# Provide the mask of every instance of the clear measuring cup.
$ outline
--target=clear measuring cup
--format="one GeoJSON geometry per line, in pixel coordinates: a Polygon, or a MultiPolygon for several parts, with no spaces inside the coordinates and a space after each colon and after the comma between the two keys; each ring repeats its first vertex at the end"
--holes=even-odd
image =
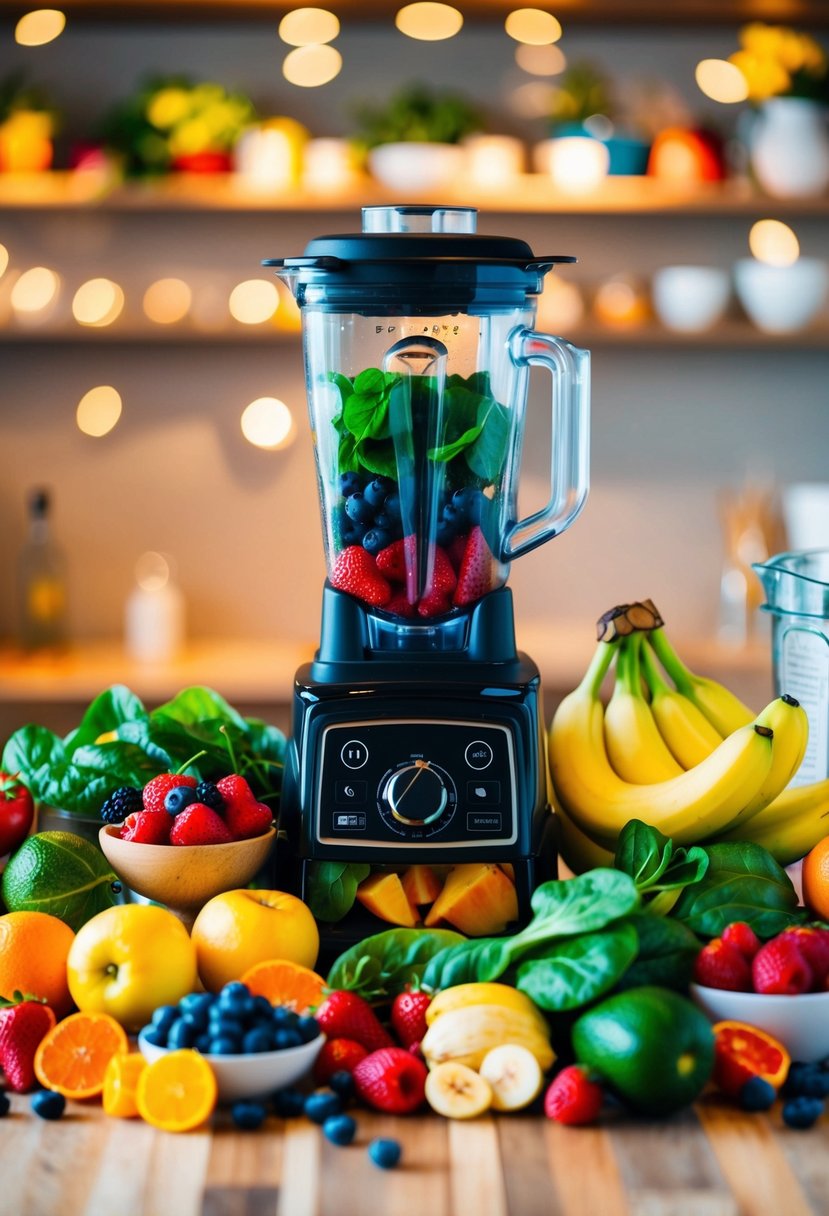
{"type": "Polygon", "coordinates": [[[761,607],[772,616],[772,647],[775,688],[777,693],[787,692],[801,702],[809,718],[809,739],[806,755],[792,783],[799,786],[829,777],[829,548],[780,554],[752,567],[762,582],[768,602],[761,607]]]}

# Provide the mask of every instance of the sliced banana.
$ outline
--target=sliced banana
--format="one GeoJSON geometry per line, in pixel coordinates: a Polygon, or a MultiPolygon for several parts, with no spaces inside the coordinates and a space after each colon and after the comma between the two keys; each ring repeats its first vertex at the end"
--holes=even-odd
{"type": "Polygon", "coordinates": [[[525,1047],[517,1044],[504,1044],[489,1051],[481,1063],[480,1075],[490,1086],[492,1093],[492,1108],[501,1111],[510,1111],[522,1109],[531,1103],[539,1093],[543,1085],[543,1075],[538,1061],[533,1053],[525,1047]]]}
{"type": "Polygon", "coordinates": [[[466,1065],[449,1061],[437,1065],[429,1072],[425,1085],[426,1100],[435,1112],[447,1118],[460,1119],[472,1118],[488,1110],[493,1101],[493,1092],[487,1081],[466,1065]]]}

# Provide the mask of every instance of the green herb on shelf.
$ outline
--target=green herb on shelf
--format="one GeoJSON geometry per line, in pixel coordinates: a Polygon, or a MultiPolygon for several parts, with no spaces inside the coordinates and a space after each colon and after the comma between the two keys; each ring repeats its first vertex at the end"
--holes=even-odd
{"type": "Polygon", "coordinates": [[[353,138],[354,145],[365,151],[384,144],[400,142],[431,142],[457,144],[466,136],[484,129],[483,115],[471,102],[454,92],[432,90],[421,84],[412,84],[400,90],[385,103],[370,102],[359,105],[355,112],[357,129],[353,138]]]}

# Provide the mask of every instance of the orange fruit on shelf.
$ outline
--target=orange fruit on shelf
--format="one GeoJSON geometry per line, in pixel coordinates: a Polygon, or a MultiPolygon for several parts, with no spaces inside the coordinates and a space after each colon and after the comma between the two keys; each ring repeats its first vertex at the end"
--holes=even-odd
{"type": "Polygon", "coordinates": [[[786,1080],[791,1062],[789,1054],[784,1045],[771,1035],[751,1025],[735,1020],[717,1022],[712,1028],[715,1038],[715,1056],[713,1079],[716,1085],[727,1095],[736,1097],[747,1080],[755,1076],[762,1077],[776,1089],[780,1088],[786,1080]]]}
{"type": "Polygon", "coordinates": [[[179,1132],[192,1130],[207,1120],[215,1107],[217,1098],[217,1085],[213,1070],[201,1054],[193,1049],[183,1049],[170,1052],[148,1065],[139,1077],[136,1092],[136,1100],[138,1111],[142,1118],[153,1126],[166,1131],[179,1132]]]}
{"type": "Polygon", "coordinates": [[[274,1006],[286,1006],[300,1014],[305,1014],[321,1004],[325,995],[325,982],[322,976],[307,968],[287,960],[275,959],[256,964],[245,972],[241,978],[253,995],[265,996],[274,1006]]]}
{"type": "Polygon", "coordinates": [[[102,1098],[104,1111],[108,1115],[121,1118],[129,1118],[138,1116],[138,1109],[136,1101],[136,1091],[139,1078],[148,1064],[141,1054],[133,1052],[128,1054],[119,1053],[111,1057],[105,1069],[102,1098]]]}
{"type": "Polygon", "coordinates": [[[15,991],[45,999],[59,1019],[71,1010],[73,1003],[68,986],[66,969],[67,957],[75,936],[73,930],[61,920],[48,914],[34,911],[16,911],[0,916],[0,996],[11,999],[15,991]]]}
{"type": "Polygon", "coordinates": [[[107,1065],[114,1055],[128,1052],[129,1045],[126,1033],[118,1022],[107,1014],[81,1012],[72,1015],[60,1022],[46,1035],[37,1048],[34,1063],[35,1075],[43,1086],[74,1099],[83,1099],[102,1093],[107,1065]]]}
{"type": "Polygon", "coordinates": [[[823,920],[829,919],[829,834],[813,847],[803,860],[801,877],[802,883],[803,901],[812,914],[823,920]]]}

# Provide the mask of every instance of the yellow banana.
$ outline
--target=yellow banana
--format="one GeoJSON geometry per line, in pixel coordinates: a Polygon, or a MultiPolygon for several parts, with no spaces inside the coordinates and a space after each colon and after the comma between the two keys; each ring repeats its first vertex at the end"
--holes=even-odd
{"type": "Polygon", "coordinates": [[[642,647],[642,669],[650,693],[652,714],[660,734],[671,754],[682,769],[689,770],[704,760],[718,747],[722,737],[688,696],[669,686],[660,673],[648,643],[642,647]]]}
{"type": "Polygon", "coordinates": [[[773,730],[772,763],[766,778],[755,796],[747,804],[737,823],[744,823],[783,796],[790,782],[799,768],[804,756],[808,741],[808,717],[798,701],[786,693],[770,703],[754,721],[773,730]]]}
{"type": "Polygon", "coordinates": [[[421,1043],[422,1054],[430,1067],[451,1060],[477,1070],[491,1048],[507,1043],[520,1045],[532,1052],[545,1073],[555,1060],[546,1029],[542,1032],[536,1021],[523,1012],[501,1006],[488,1004],[456,1008],[441,1015],[429,1028],[421,1043]]]}
{"type": "Polygon", "coordinates": [[[546,1022],[532,1001],[524,993],[509,985],[492,982],[472,982],[445,989],[436,995],[426,1010],[425,1018],[427,1026],[431,1026],[439,1017],[454,1009],[475,1005],[500,1005],[505,1008],[510,1008],[538,1021],[541,1029],[546,1028],[546,1022]]]}
{"type": "Polygon", "coordinates": [[[672,679],[678,691],[691,700],[721,736],[725,737],[753,720],[754,713],[729,690],[713,679],[696,675],[687,668],[673,649],[662,629],[658,628],[650,631],[649,640],[661,663],[672,679]]]}
{"type": "Polygon", "coordinates": [[[601,642],[581,684],[562,701],[554,716],[549,735],[549,754],[552,782],[559,801],[578,827],[604,847],[613,850],[619,831],[633,817],[652,824],[679,844],[686,844],[726,830],[759,791],[772,762],[771,730],[754,722],[729,735],[709,757],[687,773],[654,785],[634,785],[622,781],[611,768],[605,748],[603,728],[604,710],[597,693],[612,656],[605,653],[609,644],[601,642]]]}
{"type": "Polygon", "coordinates": [[[555,813],[559,826],[559,857],[575,875],[597,867],[613,868],[615,857],[614,853],[598,844],[581,831],[561,807],[557,805],[555,813]]]}
{"type": "Polygon", "coordinates": [[[616,774],[625,781],[635,784],[654,784],[680,775],[682,769],[669,750],[658,728],[652,709],[643,696],[639,665],[639,656],[642,634],[638,632],[622,639],[619,646],[616,670],[616,681],[604,715],[604,736],[608,759],[616,774]]]}
{"type": "Polygon", "coordinates": [[[829,778],[819,782],[788,789],[744,823],[740,822],[717,839],[722,840],[752,841],[765,847],[781,865],[786,866],[798,861],[825,837],[829,835],[829,778]]]}

